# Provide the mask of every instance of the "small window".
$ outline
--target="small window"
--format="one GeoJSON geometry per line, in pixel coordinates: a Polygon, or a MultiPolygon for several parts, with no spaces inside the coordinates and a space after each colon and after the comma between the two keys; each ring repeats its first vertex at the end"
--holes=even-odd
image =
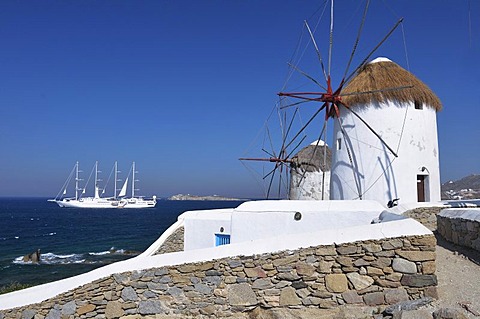
{"type": "Polygon", "coordinates": [[[418,101],[415,101],[414,103],[415,109],[420,110],[424,109],[423,108],[423,103],[418,101]]]}
{"type": "Polygon", "coordinates": [[[230,234],[215,234],[215,246],[225,245],[230,244],[230,234]]]}
{"type": "Polygon", "coordinates": [[[340,138],[337,139],[337,143],[336,147],[337,145],[337,150],[341,150],[342,148],[342,139],[340,138]]]}

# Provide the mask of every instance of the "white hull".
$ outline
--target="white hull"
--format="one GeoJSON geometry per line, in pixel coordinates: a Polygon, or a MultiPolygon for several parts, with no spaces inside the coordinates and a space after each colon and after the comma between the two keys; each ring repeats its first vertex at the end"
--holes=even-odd
{"type": "Polygon", "coordinates": [[[151,199],[133,198],[117,200],[113,199],[106,199],[100,198],[96,199],[94,198],[88,197],[86,198],[82,198],[78,200],[72,199],[52,200],[55,202],[61,207],[84,208],[100,208],[104,209],[111,208],[131,208],[135,209],[146,208],[154,208],[156,205],[156,199],[151,199]]]}
{"type": "Polygon", "coordinates": [[[135,198],[127,198],[129,199],[124,199],[120,200],[118,207],[121,208],[154,208],[156,205],[156,200],[155,198],[151,199],[135,198]]]}
{"type": "Polygon", "coordinates": [[[73,199],[68,199],[56,200],[55,202],[61,207],[85,208],[118,208],[119,204],[119,200],[110,199],[94,198],[89,197],[83,198],[77,200],[73,199]]]}

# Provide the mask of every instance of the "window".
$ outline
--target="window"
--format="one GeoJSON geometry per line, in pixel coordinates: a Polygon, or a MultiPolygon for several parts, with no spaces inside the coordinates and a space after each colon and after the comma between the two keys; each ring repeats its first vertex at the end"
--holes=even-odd
{"type": "Polygon", "coordinates": [[[424,109],[423,108],[423,103],[416,100],[414,102],[415,109],[420,110],[424,109]]]}
{"type": "Polygon", "coordinates": [[[342,148],[342,139],[340,138],[337,139],[337,144],[336,146],[337,150],[341,150],[342,148]]]}
{"type": "Polygon", "coordinates": [[[230,244],[230,234],[215,234],[215,246],[226,245],[226,244],[230,244]]]}

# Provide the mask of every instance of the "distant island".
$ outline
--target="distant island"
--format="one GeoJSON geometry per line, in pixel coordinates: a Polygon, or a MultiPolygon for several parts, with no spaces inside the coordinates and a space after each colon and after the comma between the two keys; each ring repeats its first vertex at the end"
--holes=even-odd
{"type": "Polygon", "coordinates": [[[233,198],[226,197],[215,195],[201,196],[186,194],[178,194],[172,196],[167,199],[170,200],[187,200],[208,201],[241,201],[245,199],[233,198]]]}

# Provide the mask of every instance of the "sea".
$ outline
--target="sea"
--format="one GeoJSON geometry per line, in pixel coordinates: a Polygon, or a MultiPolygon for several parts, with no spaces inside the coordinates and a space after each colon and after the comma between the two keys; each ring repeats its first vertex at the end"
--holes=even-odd
{"type": "Polygon", "coordinates": [[[185,211],[234,207],[239,205],[241,201],[181,201],[159,200],[155,208],[137,209],[92,209],[62,208],[44,198],[0,198],[0,288],[14,284],[27,285],[36,285],[61,279],[80,274],[111,263],[134,257],[145,250],[185,211]],[[24,256],[39,249],[41,253],[41,263],[24,262],[24,256]]]}

